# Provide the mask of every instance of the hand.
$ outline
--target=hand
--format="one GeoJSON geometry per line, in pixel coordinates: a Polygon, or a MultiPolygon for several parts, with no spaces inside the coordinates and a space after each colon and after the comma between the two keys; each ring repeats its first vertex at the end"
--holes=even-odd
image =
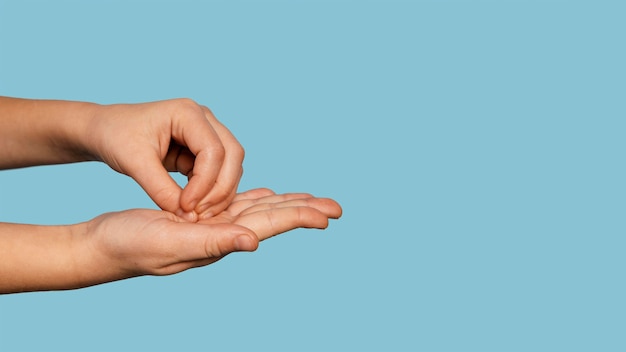
{"type": "Polygon", "coordinates": [[[86,224],[86,236],[78,236],[87,242],[80,248],[78,261],[91,264],[81,266],[89,280],[83,280],[83,286],[141,275],[168,275],[188,269],[213,263],[234,251],[254,251],[259,242],[276,235],[299,227],[312,228],[327,228],[329,218],[338,218],[342,212],[340,206],[331,199],[317,198],[301,193],[277,195],[266,189],[256,189],[236,195],[228,208],[211,218],[195,223],[189,223],[171,213],[155,210],[132,210],[101,215],[86,224]]]}
{"type": "Polygon", "coordinates": [[[244,150],[229,130],[220,123],[207,108],[187,99],[176,99],[166,101],[129,105],[119,104],[99,107],[88,128],[90,149],[96,159],[103,161],[115,170],[135,179],[159,207],[193,222],[203,218],[208,218],[223,211],[231,202],[236,193],[237,187],[243,172],[242,165],[244,150]],[[168,171],[181,173],[188,176],[188,183],[182,190],[169,175],[168,171]]]}

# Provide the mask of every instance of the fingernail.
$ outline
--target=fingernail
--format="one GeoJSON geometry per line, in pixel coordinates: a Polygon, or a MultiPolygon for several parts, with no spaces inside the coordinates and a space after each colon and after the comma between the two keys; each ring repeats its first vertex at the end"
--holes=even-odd
{"type": "Polygon", "coordinates": [[[189,202],[189,208],[191,209],[195,209],[199,202],[199,200],[195,199],[194,199],[189,202]]]}
{"type": "Polygon", "coordinates": [[[205,212],[207,213],[203,213],[199,215],[199,218],[203,220],[209,219],[209,218],[213,217],[213,213],[211,212],[205,212]]]}
{"type": "Polygon", "coordinates": [[[239,251],[253,251],[256,247],[256,245],[254,241],[247,235],[239,235],[235,240],[235,249],[239,251]]]}
{"type": "Polygon", "coordinates": [[[186,212],[179,208],[174,214],[181,218],[190,222],[197,222],[198,218],[198,216],[194,211],[188,212],[186,212]]]}
{"type": "Polygon", "coordinates": [[[199,213],[206,213],[206,210],[210,208],[211,206],[211,204],[209,203],[204,203],[200,205],[196,204],[193,208],[195,210],[199,213]]]}

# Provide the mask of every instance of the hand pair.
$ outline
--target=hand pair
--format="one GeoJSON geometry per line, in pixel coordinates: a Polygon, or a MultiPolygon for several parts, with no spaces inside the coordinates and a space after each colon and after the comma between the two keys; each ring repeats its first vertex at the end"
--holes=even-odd
{"type": "Polygon", "coordinates": [[[209,109],[185,98],[166,101],[131,105],[117,105],[103,106],[91,123],[93,153],[114,169],[134,178],[160,207],[170,213],[146,210],[135,210],[103,215],[91,221],[97,230],[89,232],[107,258],[117,258],[123,262],[131,257],[129,272],[156,274],[174,273],[192,267],[211,263],[234,251],[251,251],[257,248],[258,242],[283,232],[299,227],[326,228],[329,218],[338,218],[341,214],[341,207],[334,200],[317,198],[307,194],[294,194],[276,195],[268,189],[258,189],[235,195],[242,172],[244,150],[229,130],[218,121],[209,109]],[[177,171],[188,176],[189,182],[182,191],[169,175],[167,171],[177,171]]]}
{"type": "Polygon", "coordinates": [[[297,227],[326,228],[329,219],[341,216],[341,207],[334,201],[300,193],[278,195],[264,188],[236,194],[242,171],[243,149],[234,137],[207,109],[188,99],[179,99],[141,104],[100,105],[77,102],[33,100],[0,97],[0,169],[95,160],[103,161],[115,170],[134,178],[163,211],[140,209],[104,214],[82,224],[59,226],[43,226],[0,223],[0,293],[77,288],[145,274],[162,275],[212,263],[234,251],[253,251],[260,241],[297,227]],[[188,176],[189,182],[182,190],[169,175],[172,170],[188,176]]]}

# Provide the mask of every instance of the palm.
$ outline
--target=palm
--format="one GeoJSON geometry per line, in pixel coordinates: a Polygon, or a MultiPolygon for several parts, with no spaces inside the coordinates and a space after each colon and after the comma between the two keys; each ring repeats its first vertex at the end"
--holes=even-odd
{"type": "Polygon", "coordinates": [[[338,218],[341,214],[341,207],[333,200],[313,197],[307,194],[297,193],[278,195],[267,189],[257,189],[238,194],[224,211],[211,218],[202,220],[197,223],[189,223],[171,213],[161,211],[141,209],[103,215],[95,220],[92,230],[99,258],[104,257],[110,263],[102,262],[102,266],[110,266],[111,262],[123,272],[125,277],[146,274],[166,275],[179,272],[192,267],[208,265],[222,258],[233,251],[248,251],[256,249],[258,242],[279,234],[299,227],[312,228],[326,228],[329,218],[338,218]],[[236,241],[242,237],[247,240],[243,243],[236,241]]]}

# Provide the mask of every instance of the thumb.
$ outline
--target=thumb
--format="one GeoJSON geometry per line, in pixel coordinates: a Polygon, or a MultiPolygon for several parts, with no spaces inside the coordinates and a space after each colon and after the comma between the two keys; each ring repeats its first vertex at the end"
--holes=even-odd
{"type": "Polygon", "coordinates": [[[231,224],[221,224],[209,225],[194,223],[182,222],[175,224],[179,227],[177,232],[182,235],[177,242],[176,254],[180,255],[182,261],[192,261],[215,258],[220,258],[230,253],[238,251],[255,251],[258,247],[259,241],[255,233],[249,229],[242,226],[231,224]]]}
{"type": "Polygon", "coordinates": [[[180,198],[182,190],[180,186],[173,180],[158,158],[154,157],[145,159],[132,170],[129,174],[144,190],[153,201],[162,209],[171,212],[176,212],[179,208],[180,198]]]}

